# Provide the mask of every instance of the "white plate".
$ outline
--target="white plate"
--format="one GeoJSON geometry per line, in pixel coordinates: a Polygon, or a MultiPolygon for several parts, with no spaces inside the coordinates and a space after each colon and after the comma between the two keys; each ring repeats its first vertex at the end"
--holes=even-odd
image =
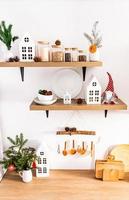
{"type": "Polygon", "coordinates": [[[34,100],[35,103],[42,105],[49,105],[54,104],[57,100],[57,98],[55,97],[50,101],[40,101],[37,96],[34,100]]]}
{"type": "Polygon", "coordinates": [[[57,71],[54,76],[53,79],[52,83],[52,87],[53,91],[58,97],[63,98],[64,94],[67,92],[71,94],[71,98],[73,98],[77,96],[80,92],[82,88],[82,77],[75,71],[71,69],[62,69],[58,71],[57,71]]]}

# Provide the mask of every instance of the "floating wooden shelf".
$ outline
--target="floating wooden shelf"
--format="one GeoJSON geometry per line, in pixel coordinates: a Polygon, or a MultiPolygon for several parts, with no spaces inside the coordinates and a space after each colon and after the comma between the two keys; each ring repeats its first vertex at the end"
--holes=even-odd
{"type": "Polygon", "coordinates": [[[74,67],[78,68],[82,67],[83,77],[83,81],[85,81],[86,71],[87,66],[88,68],[93,67],[98,67],[102,66],[102,62],[98,61],[96,62],[0,62],[0,67],[20,67],[20,69],[22,81],[24,81],[24,68],[27,67],[74,67]]]}
{"type": "Polygon", "coordinates": [[[30,106],[30,110],[45,110],[48,118],[48,111],[51,110],[104,110],[105,112],[105,118],[107,115],[107,111],[110,110],[127,110],[127,105],[121,100],[119,98],[117,104],[112,105],[107,104],[103,104],[97,105],[98,104],[90,105],[88,103],[88,106],[85,102],[85,100],[83,100],[83,103],[81,105],[77,104],[75,99],[72,99],[72,103],[69,105],[65,105],[64,106],[63,101],[62,99],[58,99],[57,102],[51,105],[39,105],[37,104],[33,101],[30,106]]]}
{"type": "Polygon", "coordinates": [[[94,131],[83,131],[79,130],[77,131],[57,131],[57,133],[55,134],[60,135],[96,135],[96,132],[94,131]]]}

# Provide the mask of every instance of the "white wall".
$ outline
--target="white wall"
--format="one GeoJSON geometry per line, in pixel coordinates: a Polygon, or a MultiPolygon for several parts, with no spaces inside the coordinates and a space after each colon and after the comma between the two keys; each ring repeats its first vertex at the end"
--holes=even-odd
{"type": "MultiPolygon", "coordinates": [[[[87,49],[88,44],[82,33],[86,31],[89,33],[95,20],[100,20],[100,28],[103,35],[103,47],[101,51],[102,60],[104,64],[102,68],[88,69],[87,74],[87,80],[94,73],[99,79],[104,88],[106,86],[107,78],[106,71],[110,72],[113,77],[117,94],[128,104],[129,102],[129,45],[129,14],[128,10],[129,6],[129,1],[123,0],[66,0],[37,0],[0,0],[0,20],[4,20],[10,23],[14,24],[14,29],[15,33],[21,36],[27,31],[30,32],[35,40],[48,40],[52,42],[59,37],[62,40],[65,46],[76,46],[87,49]]],[[[25,69],[25,83],[21,82],[20,74],[18,68],[7,69],[1,68],[0,71],[0,125],[4,142],[7,136],[14,136],[22,131],[25,136],[31,139],[35,139],[44,140],[48,142],[50,152],[51,168],[89,168],[94,166],[89,156],[81,158],[77,156],[73,157],[68,156],[68,157],[59,156],[56,152],[59,141],[63,144],[64,140],[63,138],[58,138],[55,134],[56,130],[67,125],[71,126],[75,126],[80,129],[95,130],[98,136],[93,139],[97,142],[99,136],[101,137],[100,141],[96,146],[96,158],[102,158],[105,153],[110,146],[120,143],[129,143],[129,111],[123,111],[109,112],[107,119],[104,118],[104,113],[100,111],[51,111],[49,119],[46,119],[44,112],[37,112],[29,111],[29,106],[36,94],[39,88],[47,88],[51,89],[51,78],[56,69],[41,69],[31,68],[25,69]]],[[[90,140],[87,136],[83,140],[90,140]]],[[[80,70],[77,72],[81,73],[81,68],[80,70]]]]}

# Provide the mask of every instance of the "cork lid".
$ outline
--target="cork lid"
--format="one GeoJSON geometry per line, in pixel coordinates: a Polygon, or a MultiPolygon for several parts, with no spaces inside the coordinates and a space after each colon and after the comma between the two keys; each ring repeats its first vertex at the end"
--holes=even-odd
{"type": "Polygon", "coordinates": [[[63,46],[59,45],[52,45],[52,48],[61,48],[63,46]]]}
{"type": "Polygon", "coordinates": [[[50,43],[47,41],[37,41],[38,44],[42,44],[47,45],[50,43]]]}
{"type": "Polygon", "coordinates": [[[78,50],[78,48],[74,47],[71,49],[74,51],[78,50]]]}
{"type": "Polygon", "coordinates": [[[66,52],[67,51],[71,50],[71,48],[65,48],[66,52]]]}
{"type": "Polygon", "coordinates": [[[84,51],[82,50],[78,50],[79,53],[84,53],[84,51]]]}

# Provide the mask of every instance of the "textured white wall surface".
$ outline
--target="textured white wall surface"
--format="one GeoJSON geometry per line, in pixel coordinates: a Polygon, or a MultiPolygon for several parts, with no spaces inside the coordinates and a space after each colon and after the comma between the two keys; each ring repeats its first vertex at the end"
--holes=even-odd
{"type": "MultiPolygon", "coordinates": [[[[48,40],[53,43],[58,38],[60,38],[65,46],[77,46],[81,48],[87,49],[88,43],[82,34],[85,32],[90,32],[95,19],[100,21],[99,27],[103,36],[103,47],[101,50],[101,58],[103,62],[103,68],[93,68],[87,70],[87,81],[92,74],[96,75],[100,82],[103,89],[106,87],[107,79],[106,71],[111,73],[114,80],[115,89],[118,96],[124,100],[128,105],[129,101],[129,18],[129,14],[128,10],[129,6],[129,1],[123,0],[48,0],[0,0],[0,20],[3,20],[14,25],[13,30],[15,34],[21,37],[26,32],[30,32],[35,41],[38,40],[48,40]]],[[[18,68],[0,68],[0,124],[3,142],[6,143],[6,137],[10,136],[14,137],[17,133],[23,132],[25,136],[30,139],[34,139],[47,142],[49,149],[51,165],[51,168],[93,168],[94,159],[91,159],[90,156],[85,157],[73,156],[64,157],[57,154],[57,145],[61,144],[63,148],[64,139],[69,140],[70,137],[56,137],[56,130],[68,125],[77,127],[78,129],[95,130],[98,135],[83,138],[79,137],[75,137],[76,142],[94,140],[96,144],[96,151],[95,158],[103,158],[109,147],[116,144],[125,143],[129,143],[129,111],[110,111],[107,118],[105,120],[103,111],[50,111],[50,117],[47,119],[44,112],[40,111],[30,111],[29,108],[30,103],[37,94],[38,89],[42,88],[51,89],[51,83],[52,77],[57,69],[29,68],[25,69],[25,81],[21,82],[20,72],[18,68]]],[[[17,41],[14,48],[15,52],[19,41],[17,41]]],[[[81,74],[81,69],[76,70],[81,74]]]]}

